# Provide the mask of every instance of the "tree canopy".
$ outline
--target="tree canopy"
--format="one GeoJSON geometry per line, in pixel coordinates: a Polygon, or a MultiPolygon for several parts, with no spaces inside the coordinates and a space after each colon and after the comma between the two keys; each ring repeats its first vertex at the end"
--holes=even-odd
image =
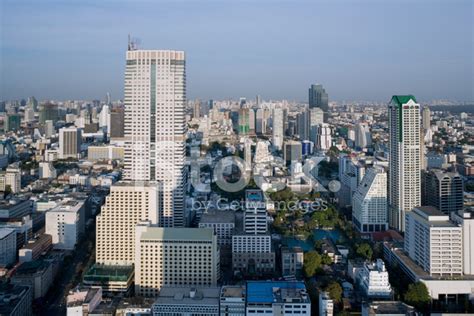
{"type": "Polygon", "coordinates": [[[409,304],[419,309],[423,309],[430,302],[430,298],[428,290],[425,284],[421,282],[415,282],[417,283],[410,284],[407,291],[404,296],[405,301],[409,304]]]}
{"type": "Polygon", "coordinates": [[[343,292],[342,288],[338,282],[333,281],[328,284],[328,285],[325,289],[326,293],[327,291],[329,295],[331,299],[332,299],[336,302],[340,302],[342,298],[342,292],[343,292]]]}
{"type": "Polygon", "coordinates": [[[322,258],[320,254],[315,251],[310,251],[304,254],[304,262],[303,269],[304,273],[307,277],[311,277],[315,275],[317,271],[321,268],[322,260],[322,258]]]}

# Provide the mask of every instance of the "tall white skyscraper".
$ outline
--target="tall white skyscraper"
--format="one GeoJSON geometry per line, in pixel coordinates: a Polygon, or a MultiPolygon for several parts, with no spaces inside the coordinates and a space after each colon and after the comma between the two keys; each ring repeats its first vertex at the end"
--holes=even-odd
{"type": "Polygon", "coordinates": [[[366,232],[383,231],[387,229],[387,175],[383,168],[379,166],[375,166],[372,168],[368,169],[360,184],[353,195],[353,223],[360,232],[366,232]]]}
{"type": "Polygon", "coordinates": [[[420,134],[420,106],[413,95],[401,95],[397,96],[393,96],[388,106],[389,126],[389,220],[390,226],[400,231],[405,231],[405,213],[410,211],[415,207],[421,205],[421,164],[420,143],[421,139],[420,134]]]}
{"type": "Polygon", "coordinates": [[[133,181],[162,181],[163,197],[162,210],[160,217],[159,225],[165,227],[184,227],[184,188],[186,179],[184,163],[185,157],[185,136],[186,132],[185,111],[186,90],[185,75],[185,55],[183,51],[156,50],[129,50],[126,57],[127,61],[125,76],[125,134],[126,142],[124,162],[124,178],[133,181]]]}
{"type": "Polygon", "coordinates": [[[273,110],[273,114],[272,141],[273,145],[276,149],[281,150],[283,145],[284,133],[284,110],[280,108],[276,108],[273,110]]]}

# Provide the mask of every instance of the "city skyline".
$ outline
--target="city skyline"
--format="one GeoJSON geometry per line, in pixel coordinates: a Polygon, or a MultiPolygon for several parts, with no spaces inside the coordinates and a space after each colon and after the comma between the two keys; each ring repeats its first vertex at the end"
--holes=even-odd
{"type": "Polygon", "coordinates": [[[311,84],[322,83],[331,100],[360,100],[387,101],[387,95],[412,93],[422,100],[442,99],[473,101],[472,26],[472,3],[468,1],[455,1],[448,4],[438,1],[417,1],[413,3],[403,2],[378,4],[372,1],[343,1],[339,3],[298,1],[296,5],[285,1],[254,3],[244,1],[234,2],[225,5],[210,1],[151,2],[142,0],[136,7],[127,1],[93,3],[87,1],[64,4],[49,1],[39,4],[28,1],[15,2],[3,1],[0,8],[3,21],[0,64],[1,74],[0,93],[4,99],[17,99],[33,95],[41,99],[98,99],[110,92],[114,100],[123,98],[123,85],[124,59],[128,34],[141,38],[140,49],[166,49],[185,50],[188,61],[188,97],[206,99],[237,98],[241,96],[253,97],[258,94],[265,99],[287,99],[307,102],[307,89],[311,84]],[[417,21],[416,27],[403,21],[417,21]],[[75,12],[75,18],[71,18],[68,12],[75,12]]]}

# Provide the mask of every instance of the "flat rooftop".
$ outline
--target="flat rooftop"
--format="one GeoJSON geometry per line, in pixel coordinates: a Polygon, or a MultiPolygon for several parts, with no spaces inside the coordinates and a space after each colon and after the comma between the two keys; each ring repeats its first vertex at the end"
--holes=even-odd
{"type": "Polygon", "coordinates": [[[200,223],[235,223],[235,212],[231,210],[210,210],[210,211],[203,213],[201,217],[200,223]]]}
{"type": "Polygon", "coordinates": [[[249,281],[247,284],[246,297],[247,295],[247,303],[266,303],[283,302],[286,298],[300,299],[302,303],[309,303],[309,297],[307,294],[305,286],[303,282],[285,281],[249,281]]]}
{"type": "Polygon", "coordinates": [[[223,286],[221,290],[221,298],[245,298],[245,287],[241,286],[223,286]]]}
{"type": "Polygon", "coordinates": [[[147,231],[143,232],[140,239],[143,240],[166,240],[170,241],[177,240],[184,241],[188,240],[195,241],[206,241],[211,242],[213,238],[214,234],[214,230],[211,228],[173,228],[151,227],[147,227],[147,231]]]}
{"type": "Polygon", "coordinates": [[[110,266],[106,265],[94,264],[87,272],[84,277],[84,279],[90,282],[95,281],[105,282],[112,281],[112,282],[117,281],[124,282],[129,280],[134,274],[134,270],[133,266],[120,266],[112,265],[110,266]]]}
{"type": "Polygon", "coordinates": [[[260,190],[246,190],[245,192],[246,200],[250,202],[259,202],[263,201],[263,192],[260,190]]]}
{"type": "Polygon", "coordinates": [[[1,283],[0,286],[0,315],[10,315],[17,306],[20,300],[22,300],[24,296],[29,291],[29,287],[25,286],[11,284],[1,283]]]}
{"type": "Polygon", "coordinates": [[[16,231],[10,228],[0,228],[0,239],[2,239],[6,237],[12,233],[16,231]]]}
{"type": "Polygon", "coordinates": [[[410,312],[414,312],[414,308],[400,301],[372,301],[368,306],[368,311],[369,315],[392,314],[404,314],[408,315],[410,312]]]}
{"type": "Polygon", "coordinates": [[[169,305],[212,305],[219,306],[220,289],[219,287],[199,288],[173,287],[164,287],[160,289],[159,295],[154,304],[154,306],[169,305]],[[194,297],[191,297],[191,293],[194,293],[194,297]]]}

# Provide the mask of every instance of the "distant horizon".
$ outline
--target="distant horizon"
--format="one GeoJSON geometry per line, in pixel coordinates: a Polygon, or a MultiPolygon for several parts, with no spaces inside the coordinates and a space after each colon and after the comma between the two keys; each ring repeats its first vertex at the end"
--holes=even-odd
{"type": "Polygon", "coordinates": [[[462,102],[474,102],[473,27],[474,2],[466,0],[445,1],[435,0],[400,1],[348,0],[337,2],[325,1],[231,1],[224,3],[216,1],[109,1],[97,2],[93,0],[60,2],[49,0],[39,2],[31,0],[5,0],[0,3],[1,28],[0,39],[0,99],[17,100],[33,95],[38,99],[77,100],[103,99],[108,91],[114,100],[123,99],[124,73],[128,34],[141,39],[140,49],[172,49],[185,51],[187,60],[187,99],[238,99],[241,95],[253,100],[258,93],[266,100],[293,100],[306,103],[309,85],[321,83],[328,93],[330,102],[388,102],[393,94],[413,94],[422,102],[448,100],[462,102]]]}

